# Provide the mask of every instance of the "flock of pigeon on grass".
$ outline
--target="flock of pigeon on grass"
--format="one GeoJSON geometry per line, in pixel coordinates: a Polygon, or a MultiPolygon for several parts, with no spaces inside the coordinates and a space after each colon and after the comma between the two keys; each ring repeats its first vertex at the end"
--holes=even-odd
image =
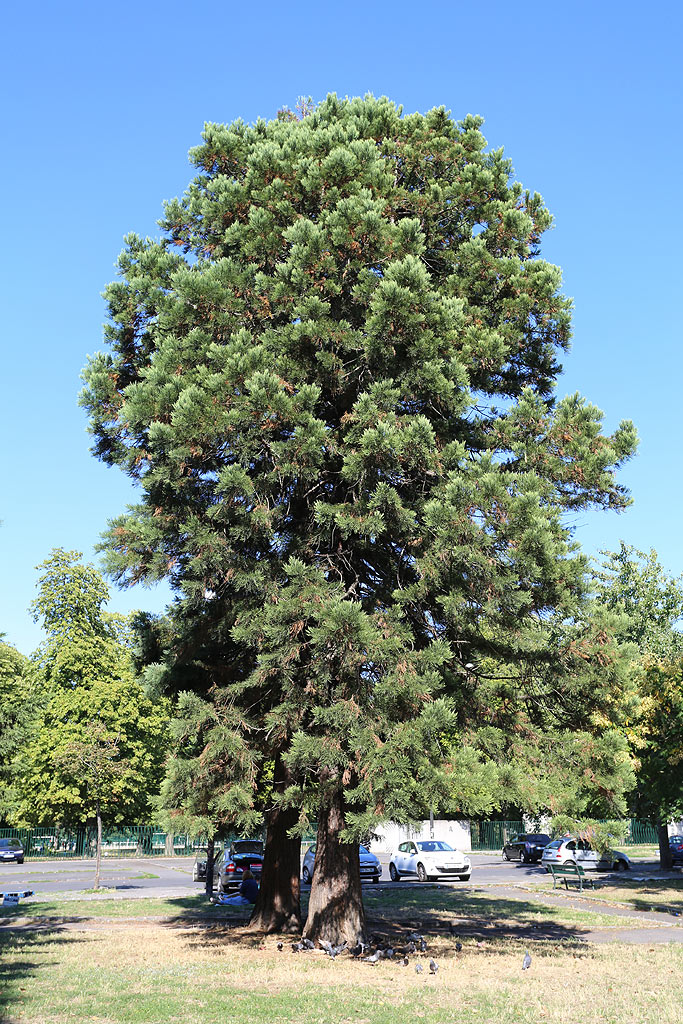
{"type": "MultiPolygon", "coordinates": [[[[427,950],[427,943],[423,935],[413,930],[408,936],[405,945],[392,945],[377,936],[371,936],[369,943],[359,942],[354,946],[350,946],[346,941],[336,946],[321,939],[317,945],[307,937],[290,945],[293,953],[305,953],[320,949],[333,961],[343,953],[347,953],[354,959],[366,964],[375,965],[383,960],[389,960],[403,967],[409,967],[411,955],[422,954],[423,958],[427,950]]],[[[449,929],[451,936],[456,938],[455,949],[456,954],[462,953],[463,945],[457,937],[456,929],[450,924],[449,929]]],[[[430,956],[428,966],[430,975],[437,975],[440,965],[430,956]]],[[[531,965],[531,958],[528,950],[523,959],[522,970],[528,970],[531,965]]],[[[418,975],[424,972],[423,960],[418,960],[413,968],[418,975]]],[[[280,952],[284,949],[284,942],[277,942],[277,948],[280,952]]]]}

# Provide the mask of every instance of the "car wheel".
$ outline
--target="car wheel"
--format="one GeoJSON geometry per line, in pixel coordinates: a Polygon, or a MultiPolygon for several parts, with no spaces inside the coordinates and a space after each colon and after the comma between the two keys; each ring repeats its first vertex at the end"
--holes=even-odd
{"type": "Polygon", "coordinates": [[[195,882],[199,881],[198,870],[197,872],[196,866],[193,870],[192,877],[193,882],[195,882]]]}
{"type": "Polygon", "coordinates": [[[389,866],[389,873],[390,877],[393,882],[397,882],[400,880],[401,876],[396,867],[392,861],[389,866]]]}
{"type": "Polygon", "coordinates": [[[506,849],[503,849],[502,853],[502,857],[507,861],[509,862],[510,861],[510,857],[506,849]]]}
{"type": "Polygon", "coordinates": [[[372,882],[376,884],[379,883],[380,880],[380,876],[378,875],[374,875],[372,878],[372,882]]]}
{"type": "Polygon", "coordinates": [[[305,884],[311,884],[311,875],[308,868],[305,865],[302,870],[302,879],[305,884]]]}
{"type": "Polygon", "coordinates": [[[420,881],[424,882],[428,880],[428,876],[423,864],[418,862],[417,869],[417,876],[420,881]]]}
{"type": "Polygon", "coordinates": [[[615,863],[612,870],[618,871],[622,870],[624,871],[628,869],[628,865],[626,861],[619,859],[615,863]]]}
{"type": "Polygon", "coordinates": [[[528,855],[524,850],[521,854],[521,861],[526,864],[530,862],[530,859],[528,855]]]}
{"type": "Polygon", "coordinates": [[[465,874],[458,876],[461,881],[469,881],[471,876],[470,874],[465,874]]]}
{"type": "Polygon", "coordinates": [[[22,855],[22,857],[17,859],[17,863],[19,864],[23,864],[24,862],[24,858],[22,855]]]}

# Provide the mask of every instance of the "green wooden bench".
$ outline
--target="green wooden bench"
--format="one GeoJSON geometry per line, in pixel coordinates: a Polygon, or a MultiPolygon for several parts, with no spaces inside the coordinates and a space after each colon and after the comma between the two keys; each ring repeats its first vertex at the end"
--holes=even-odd
{"type": "Polygon", "coordinates": [[[583,891],[584,882],[592,888],[594,888],[594,880],[586,875],[585,869],[581,866],[577,864],[566,863],[562,865],[549,865],[549,870],[553,878],[553,889],[557,888],[557,880],[564,881],[566,890],[570,881],[578,884],[579,891],[583,891]]]}

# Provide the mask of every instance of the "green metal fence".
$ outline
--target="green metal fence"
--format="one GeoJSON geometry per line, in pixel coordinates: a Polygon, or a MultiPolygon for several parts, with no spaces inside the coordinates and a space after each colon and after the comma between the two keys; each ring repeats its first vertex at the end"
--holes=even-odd
{"type": "MultiPolygon", "coordinates": [[[[489,851],[498,850],[515,834],[536,830],[526,828],[521,820],[495,820],[491,821],[471,821],[471,850],[489,851]]],[[[650,824],[631,818],[626,824],[626,834],[620,845],[628,846],[645,844],[652,845],[657,845],[658,841],[657,830],[650,824]]]]}
{"type": "Polygon", "coordinates": [[[499,850],[513,835],[524,831],[524,826],[521,820],[470,821],[471,837],[471,847],[473,851],[480,850],[499,850]]]}
{"type": "MultiPolygon", "coordinates": [[[[102,851],[104,856],[189,856],[206,843],[205,839],[190,837],[184,834],[167,833],[156,825],[103,828],[102,851]]],[[[38,858],[83,858],[95,855],[96,831],[94,827],[85,827],[72,829],[55,827],[42,827],[35,829],[0,829],[0,838],[16,838],[21,842],[27,859],[38,858]]]]}
{"type": "Polygon", "coordinates": [[[657,829],[651,825],[635,819],[630,819],[626,835],[623,841],[623,845],[631,845],[650,844],[658,845],[658,838],[657,829]]]}
{"type": "MultiPolygon", "coordinates": [[[[103,829],[102,853],[105,857],[148,856],[193,856],[196,850],[206,845],[206,838],[192,838],[186,834],[170,833],[155,825],[121,826],[103,829]]],[[[0,838],[18,838],[22,844],[27,859],[42,858],[85,858],[95,855],[96,831],[92,826],[73,829],[54,827],[41,827],[36,829],[0,829],[0,838]]],[[[525,831],[523,820],[492,820],[488,821],[470,821],[472,851],[499,851],[512,836],[525,831]]],[[[653,826],[632,818],[627,824],[627,830],[623,845],[658,844],[657,831],[653,826]]],[[[315,829],[301,839],[305,845],[315,841],[315,829]]]]}

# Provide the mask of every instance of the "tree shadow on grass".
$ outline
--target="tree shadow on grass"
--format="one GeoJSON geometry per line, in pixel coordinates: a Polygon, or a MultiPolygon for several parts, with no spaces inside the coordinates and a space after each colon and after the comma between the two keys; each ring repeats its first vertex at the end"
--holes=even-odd
{"type": "Polygon", "coordinates": [[[83,940],[66,931],[64,924],[44,919],[40,921],[20,918],[15,926],[0,928],[0,1023],[10,1024],[14,1021],[13,1012],[20,1014],[24,1000],[23,993],[28,992],[32,982],[43,967],[56,965],[57,961],[48,959],[45,953],[46,949],[54,949],[57,945],[78,943],[83,940]]]}
{"type": "Polygon", "coordinates": [[[612,897],[634,911],[660,913],[682,918],[683,924],[683,881],[668,879],[655,879],[640,883],[633,881],[615,879],[611,885],[607,883],[600,886],[601,891],[607,898],[612,897]]]}
{"type": "MultiPolygon", "coordinates": [[[[407,946],[409,933],[415,930],[426,936],[429,948],[437,949],[440,956],[456,956],[455,942],[462,941],[465,950],[478,950],[483,947],[490,954],[509,954],[511,945],[533,943],[555,949],[558,944],[586,953],[586,925],[561,920],[561,910],[530,901],[475,895],[469,890],[455,891],[434,886],[374,889],[372,894],[365,893],[365,905],[368,934],[395,946],[407,946]]],[[[203,908],[192,905],[182,910],[189,900],[179,899],[170,902],[180,906],[178,915],[164,922],[166,926],[186,931],[184,937],[189,946],[219,953],[228,943],[250,948],[283,941],[285,952],[290,949],[292,935],[270,935],[266,937],[246,931],[250,910],[240,914],[235,908],[215,907],[210,914],[203,908]]]]}

